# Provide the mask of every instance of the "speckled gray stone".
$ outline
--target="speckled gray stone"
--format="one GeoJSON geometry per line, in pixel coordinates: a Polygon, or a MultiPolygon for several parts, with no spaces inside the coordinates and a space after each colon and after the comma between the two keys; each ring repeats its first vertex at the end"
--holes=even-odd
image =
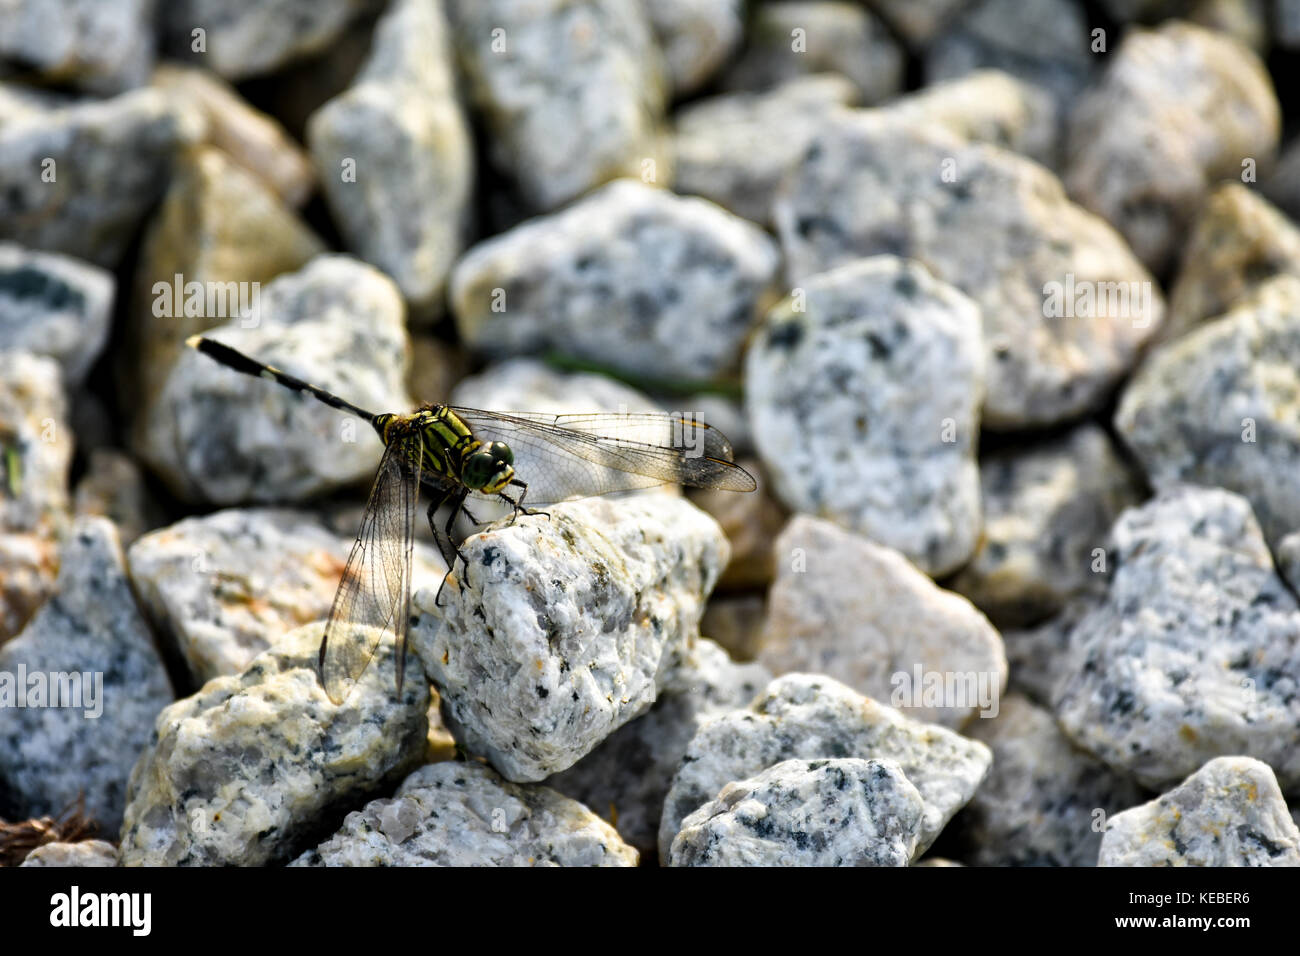
{"type": "Polygon", "coordinates": [[[447,13],[455,29],[455,44],[471,97],[488,131],[492,160],[512,177],[526,203],[537,209],[552,209],[615,177],[643,175],[646,160],[654,164],[656,182],[667,183],[669,170],[661,141],[667,87],[662,60],[641,0],[539,0],[521,6],[514,0],[447,0],[447,13]]]}
{"type": "Polygon", "coordinates": [[[82,518],[74,524],[63,546],[55,595],[38,611],[20,635],[0,647],[0,808],[0,818],[17,819],[60,814],[84,792],[86,813],[98,821],[104,833],[113,833],[121,823],[129,769],[149,741],[153,718],[173,699],[171,687],[146,622],[135,605],[115,527],[103,518],[82,518]],[[38,689],[45,703],[35,702],[38,689]]]}
{"type": "Polygon", "coordinates": [[[1208,320],[1219,316],[1258,291],[1273,276],[1285,273],[1300,275],[1300,230],[1263,198],[1239,183],[1228,182],[1216,188],[1208,197],[1183,250],[1180,268],[1170,292],[1168,315],[1158,337],[1165,341],[1179,336],[1208,320]]]}
{"type": "Polygon", "coordinates": [[[966,296],[935,278],[917,262],[881,256],[846,265],[806,279],[770,313],[751,343],[745,362],[746,404],[757,446],[776,497],[790,509],[826,517],[900,551],[930,574],[941,574],[960,566],[974,550],[980,526],[978,475],[974,457],[985,371],[980,312],[966,296]]]}
{"type": "Polygon", "coordinates": [[[0,239],[10,239],[32,248],[60,252],[110,268],[117,266],[144,217],[162,194],[176,149],[192,134],[161,92],[145,88],[102,101],[91,101],[37,113],[0,125],[0,239]]]}
{"type": "Polygon", "coordinates": [[[586,807],[544,786],[511,784],[490,768],[474,763],[446,762],[419,768],[404,781],[393,798],[376,800],[349,814],[342,828],[332,837],[296,860],[292,866],[448,866],[452,867],[587,866],[636,866],[638,852],[623,842],[616,831],[586,807]]]}
{"type": "Polygon", "coordinates": [[[400,697],[395,692],[394,644],[390,635],[380,641],[373,660],[342,706],[331,703],[320,684],[316,662],[324,623],[317,622],[289,632],[238,676],[218,677],[158,715],[152,741],[131,773],[121,844],[122,865],[260,865],[293,857],[332,814],[360,803],[413,770],[425,753],[429,688],[418,661],[410,654],[400,697]]]}
{"type": "Polygon", "coordinates": [[[721,66],[734,56],[744,37],[745,0],[641,0],[645,13],[654,31],[663,54],[664,66],[671,89],[676,96],[692,93],[707,83],[721,66]]]}
{"type": "Polygon", "coordinates": [[[1162,789],[1181,779],[1212,757],[1231,754],[1257,757],[1273,766],[1285,789],[1300,788],[1300,611],[1295,597],[1274,571],[1271,555],[1246,500],[1223,490],[1187,486],[1170,488],[1145,505],[1125,512],[1112,530],[1110,591],[1104,604],[1087,614],[1070,633],[1069,673],[1056,688],[1052,704],[1064,731],[1077,743],[1151,789],[1162,789]]]}
{"type": "Polygon", "coordinates": [[[655,853],[663,804],[674,772],[695,732],[706,718],[747,705],[771,680],[772,674],[760,664],[735,664],[713,640],[697,637],[683,664],[670,675],[651,709],[619,729],[573,767],[546,780],[548,786],[573,798],[612,820],[622,838],[644,855],[655,853]]]}
{"type": "Polygon", "coordinates": [[[1090,866],[1095,865],[1107,817],[1143,802],[1147,793],[1129,778],[1114,771],[1074,745],[1060,731],[1052,714],[1014,693],[1002,698],[1000,712],[995,719],[973,721],[966,733],[989,746],[993,754],[993,769],[953,825],[967,848],[966,863],[980,866],[1090,866]]]}
{"type": "Polygon", "coordinates": [[[272,71],[302,57],[324,50],[340,37],[355,17],[380,5],[378,0],[162,0],[159,5],[162,42],[167,53],[180,57],[188,57],[228,79],[237,80],[272,71]],[[194,29],[203,28],[205,47],[201,52],[194,49],[194,29]]]}
{"type": "Polygon", "coordinates": [[[66,256],[32,251],[11,243],[0,243],[0,350],[25,350],[55,358],[62,365],[64,381],[73,387],[80,384],[104,346],[108,336],[115,284],[112,273],[66,256]]]}
{"type": "Polygon", "coordinates": [[[1300,527],[1300,371],[1300,276],[1282,275],[1271,280],[1226,314],[1154,352],[1128,384],[1116,413],[1115,424],[1155,487],[1185,481],[1232,490],[1248,498],[1270,543],[1300,527]]]}
{"type": "Polygon", "coordinates": [[[1055,177],[1027,159],[993,146],[964,143],[949,133],[863,111],[860,115],[839,115],[813,140],[773,207],[787,262],[787,270],[796,286],[814,274],[865,256],[885,253],[919,259],[935,276],[965,292],[982,308],[988,363],[984,424],[1002,428],[1054,423],[1100,405],[1135,360],[1139,348],[1159,324],[1164,304],[1152,279],[1112,228],[1069,201],[1055,177]]]}
{"type": "Polygon", "coordinates": [[[984,524],[972,561],[957,573],[948,586],[970,598],[999,625],[1023,626],[1041,621],[1061,609],[1071,597],[1099,586],[1106,576],[1093,569],[1100,566],[1096,550],[1105,546],[1107,533],[1122,509],[1140,501],[1138,480],[1119,456],[1104,429],[1086,422],[1060,437],[1033,444],[1019,444],[989,453],[979,463],[984,524]]]}
{"type": "Polygon", "coordinates": [[[184,520],[144,536],[129,549],[131,575],[142,603],[157,632],[175,645],[197,687],[218,676],[238,674],[281,635],[299,625],[327,618],[351,544],[324,529],[310,514],[283,509],[231,509],[184,520]]]}
{"type": "Polygon", "coordinates": [[[1225,756],[1208,762],[1185,781],[1157,799],[1112,817],[1103,838],[1098,866],[1243,866],[1300,867],[1300,830],[1290,816],[1276,778],[1268,765],[1247,757],[1225,756]]]}
{"type": "Polygon", "coordinates": [[[672,866],[907,866],[916,852],[924,813],[924,799],[893,760],[838,759],[782,761],[752,778],[727,784],[713,800],[685,818],[671,848],[672,866]]]}
{"type": "Polygon", "coordinates": [[[1090,51],[1089,19],[1079,0],[1039,0],[1028,4],[1018,0],[988,0],[965,6],[925,52],[925,71],[928,82],[952,78],[980,68],[995,68],[1009,73],[1051,94],[1064,107],[1071,106],[1090,78],[1097,56],[1090,51]]]}
{"type": "Polygon", "coordinates": [[[676,112],[673,146],[675,157],[674,188],[678,193],[702,196],[753,222],[770,224],[772,202],[781,180],[798,161],[823,119],[837,108],[855,103],[858,93],[850,81],[833,73],[794,78],[763,92],[729,93],[695,101],[676,112]]]}
{"type": "Polygon", "coordinates": [[[314,113],[306,132],[323,191],[350,249],[394,278],[415,316],[425,318],[440,313],[446,280],[466,237],[474,175],[471,134],[456,98],[451,46],[440,0],[398,0],[376,25],[373,48],[354,85],[314,113]],[[351,175],[343,168],[351,162],[351,175]]]}
{"type": "Polygon", "coordinates": [[[1021,628],[1003,628],[1002,635],[1009,668],[1008,690],[1023,694],[1039,705],[1050,708],[1054,690],[1059,681],[1072,672],[1069,654],[1071,632],[1078,622],[1104,601],[1108,577],[1100,576],[1096,590],[1069,601],[1059,613],[1041,623],[1021,628]]]}
{"type": "Polygon", "coordinates": [[[158,0],[8,0],[0,14],[0,65],[9,66],[25,77],[49,83],[71,85],[96,94],[114,94],[145,83],[154,60],[153,19],[158,0]]]}
{"type": "Polygon", "coordinates": [[[117,848],[112,844],[103,840],[88,840],[74,843],[59,842],[45,844],[30,852],[19,866],[28,867],[113,867],[117,865],[117,848]]]}
{"type": "Polygon", "coordinates": [[[1277,145],[1280,121],[1278,104],[1268,75],[1256,55],[1232,38],[1185,22],[1171,21],[1154,30],[1130,29],[1117,50],[1107,55],[1106,71],[1082,96],[1070,115],[1064,180],[1072,197],[1113,224],[1124,235],[1136,255],[1157,273],[1170,266],[1192,219],[1212,183],[1226,177],[1240,177],[1244,158],[1265,166],[1277,145]]]}
{"type": "Polygon", "coordinates": [[[713,520],[683,499],[661,495],[624,498],[594,498],[548,507],[549,516],[522,516],[512,525],[505,521],[467,540],[462,547],[469,569],[458,562],[456,579],[449,580],[438,609],[434,587],[414,592],[411,646],[443,696],[448,726],[470,752],[484,756],[509,780],[531,783],[568,768],[621,726],[647,710],[672,671],[681,664],[697,629],[703,604],[728,558],[726,538],[713,520]]]}
{"type": "Polygon", "coordinates": [[[473,247],[458,263],[452,277],[451,296],[458,330],[468,345],[491,355],[530,354],[552,349],[628,373],[657,379],[706,380],[730,370],[737,360],[743,339],[772,287],[778,263],[777,247],[758,227],[700,199],[679,197],[629,179],[609,184],[561,212],[537,218],[473,247]]]}
{"type": "MultiPolygon", "coordinates": [[[[185,349],[171,370],[143,435],[141,453],[173,490],[188,500],[221,504],[301,500],[324,491],[372,478],[382,443],[369,424],[277,385],[231,371],[192,349],[185,349]]],[[[244,317],[205,333],[239,350],[347,398],[360,407],[376,411],[406,411],[413,405],[403,386],[410,352],[401,297],[393,282],[373,268],[346,256],[319,256],[300,271],[280,277],[260,291],[260,321],[244,317]]]]}
{"type": "Polygon", "coordinates": [[[986,746],[941,727],[914,721],[822,675],[792,674],[777,678],[746,708],[710,719],[697,732],[679,766],[666,801],[659,832],[660,859],[669,859],[672,842],[685,818],[718,795],[726,784],[751,777],[779,762],[795,758],[810,760],[851,757],[894,761],[922,796],[924,806],[916,856],[929,846],[955,812],[968,801],[988,771],[992,757],[986,746]]]}
{"type": "Polygon", "coordinates": [[[1008,676],[1001,638],[986,618],[962,596],[941,589],[899,553],[821,519],[795,515],[774,543],[778,576],[770,591],[758,660],[779,674],[795,671],[826,674],[865,695],[889,704],[910,718],[958,729],[976,715],[996,716],[999,696],[1008,676]],[[953,678],[952,697],[935,695],[936,678],[953,678]]]}
{"type": "Polygon", "coordinates": [[[754,7],[748,29],[745,52],[728,67],[722,81],[725,87],[734,90],[764,90],[796,77],[820,73],[837,73],[853,82],[862,101],[868,105],[882,102],[897,94],[904,84],[905,58],[898,44],[878,18],[857,3],[796,0],[792,2],[767,2],[754,7]]]}

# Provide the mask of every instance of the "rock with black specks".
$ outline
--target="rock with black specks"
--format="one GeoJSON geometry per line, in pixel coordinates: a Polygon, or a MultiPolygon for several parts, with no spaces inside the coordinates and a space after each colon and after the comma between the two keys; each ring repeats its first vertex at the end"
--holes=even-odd
{"type": "Polygon", "coordinates": [[[293,862],[292,866],[444,866],[452,867],[607,866],[637,866],[638,853],[621,840],[618,833],[588,808],[546,786],[511,784],[490,768],[474,763],[447,762],[419,768],[402,783],[393,798],[375,800],[349,815],[339,832],[293,862]]]}
{"type": "Polygon", "coordinates": [[[680,763],[666,801],[659,832],[660,859],[669,859],[671,847],[684,819],[717,796],[728,783],[745,780],[784,760],[850,758],[894,761],[923,798],[922,820],[913,856],[918,856],[932,843],[949,819],[969,800],[989,770],[992,755],[986,746],[945,728],[913,720],[825,676],[805,674],[779,676],[748,707],[710,719],[697,731],[680,763]]]}
{"type": "Polygon", "coordinates": [[[454,28],[454,42],[471,98],[487,130],[493,162],[512,177],[526,203],[538,210],[554,209],[609,180],[624,176],[642,176],[648,162],[655,170],[654,181],[669,182],[669,160],[663,148],[662,123],[668,95],[662,58],[641,0],[539,0],[522,6],[514,0],[449,0],[446,13],[454,28]]]}
{"type": "Polygon", "coordinates": [[[716,71],[732,57],[744,39],[745,0],[642,0],[643,7],[663,52],[664,66],[673,95],[680,96],[692,93],[708,82],[716,71]]]}
{"type": "Polygon", "coordinates": [[[1267,166],[1278,144],[1281,111],[1269,76],[1256,54],[1231,37],[1177,19],[1152,30],[1129,29],[1099,80],[1088,88],[1071,112],[1065,154],[1068,158],[1063,178],[1071,197],[1107,220],[1123,234],[1135,254],[1152,270],[1160,274],[1172,263],[1192,220],[1214,181],[1241,176],[1245,159],[1267,166]]]}
{"type": "Polygon", "coordinates": [[[1277,275],[1225,315],[1154,351],[1127,385],[1115,415],[1116,430],[1132,450],[1153,486],[1158,488],[1186,482],[1227,489],[1247,497],[1269,541],[1274,544],[1300,526],[1300,275],[1277,275]]]}
{"type": "Polygon", "coordinates": [[[635,181],[619,179],[560,212],[536,218],[472,247],[459,261],[452,276],[451,297],[458,330],[468,345],[494,357],[555,351],[625,373],[658,380],[694,382],[708,380],[732,370],[758,311],[770,300],[779,258],[775,245],[760,228],[704,200],[677,196],[635,181]]]}
{"type": "Polygon", "coordinates": [[[306,133],[323,191],[350,249],[392,277],[404,294],[414,318],[429,319],[441,313],[447,277],[463,246],[469,222],[474,176],[474,159],[469,126],[457,99],[449,30],[439,0],[402,0],[393,4],[375,28],[373,49],[353,85],[313,114],[306,133]]]}
{"type": "Polygon", "coordinates": [[[56,359],[62,368],[64,381],[71,387],[81,383],[107,342],[116,280],[107,270],[66,256],[29,250],[13,243],[0,243],[0,351],[24,350],[56,359]]]}
{"type": "Polygon", "coordinates": [[[1223,490],[1180,485],[1161,492],[1150,502],[1124,512],[1111,532],[1111,584],[1105,601],[1082,618],[1070,632],[1067,672],[1055,689],[1052,704],[1063,730],[1073,741],[1154,791],[1173,785],[1212,758],[1225,755],[1252,756],[1270,764],[1286,790],[1300,789],[1300,610],[1295,596],[1275,572],[1272,556],[1246,499],[1223,490]]]}
{"type": "Polygon", "coordinates": [[[100,518],[81,518],[72,527],[63,545],[54,596],[41,607],[19,636],[0,647],[0,780],[0,818],[21,819],[45,815],[58,816],[84,792],[86,813],[111,835],[121,824],[131,766],[149,742],[154,719],[173,699],[172,689],[146,621],[135,604],[116,530],[110,521],[100,518]]]}
{"type": "Polygon", "coordinates": [[[888,109],[838,113],[812,141],[774,203],[774,216],[786,256],[787,275],[797,287],[819,273],[867,256],[886,254],[919,260],[935,277],[967,294],[982,310],[988,388],[982,416],[985,427],[1016,428],[1057,423],[1102,405],[1161,321],[1164,302],[1151,276],[1111,226],[1068,200],[1059,181],[1039,164],[999,147],[962,140],[948,129],[901,121],[888,109]]]}
{"type": "Polygon", "coordinates": [[[146,81],[155,56],[154,18],[157,0],[10,0],[0,12],[0,72],[7,66],[25,77],[56,85],[72,85],[91,93],[109,96],[141,85],[146,81]]]}
{"type": "Polygon", "coordinates": [[[585,804],[595,812],[609,815],[623,839],[643,854],[655,853],[659,823],[672,776],[694,733],[706,718],[747,705],[771,680],[772,674],[761,664],[736,664],[714,641],[698,637],[682,665],[671,676],[648,712],[623,726],[570,769],[547,779],[547,785],[585,804]]]}
{"type": "Polygon", "coordinates": [[[1266,763],[1246,757],[1226,756],[1208,762],[1178,786],[1152,801],[1111,817],[1102,840],[1098,866],[1300,867],[1300,830],[1291,817],[1274,773],[1266,763]]]}
{"type": "Polygon", "coordinates": [[[1075,596],[1104,587],[1100,553],[1112,524],[1123,509],[1141,500],[1138,479],[1119,456],[1103,428],[1087,422],[1052,440],[997,450],[980,460],[981,499],[984,522],[979,542],[969,563],[948,583],[952,589],[967,596],[1001,626],[1030,626],[1053,615],[1075,596]]]}
{"type": "Polygon", "coordinates": [[[0,126],[0,240],[14,240],[30,248],[62,253],[108,268],[118,266],[141,223],[163,193],[178,149],[197,134],[160,91],[142,88],[102,101],[77,102],[62,108],[36,110],[0,126]]]}
{"type": "Polygon", "coordinates": [[[786,760],[749,779],[726,784],[715,799],[687,817],[672,844],[670,866],[817,866],[821,867],[908,866],[917,851],[926,802],[894,760],[844,758],[825,760],[786,760]]]}
{"type": "Polygon", "coordinates": [[[996,719],[973,721],[966,733],[990,747],[994,763],[988,776],[953,826],[968,849],[967,863],[979,866],[1093,866],[1096,862],[1107,817],[1140,804],[1148,794],[1130,778],[1111,769],[1091,755],[1075,746],[1060,730],[1052,713],[1017,694],[1003,696],[996,719]]]}
{"type": "Polygon", "coordinates": [[[708,516],[681,498],[660,495],[591,499],[547,507],[550,516],[532,515],[496,524],[461,545],[467,564],[457,562],[456,579],[449,579],[438,608],[433,587],[414,593],[411,645],[443,697],[448,726],[469,751],[486,757],[507,780],[536,782],[573,765],[617,729],[646,711],[689,651],[705,601],[727,560],[728,546],[719,526],[708,516]]]}
{"type": "Polygon", "coordinates": [[[975,457],[980,405],[984,395],[985,360],[979,308],[963,294],[939,280],[917,262],[881,255],[810,277],[770,312],[750,344],[745,364],[747,408],[759,452],[776,498],[793,511],[820,515],[902,552],[929,574],[942,574],[961,566],[974,550],[980,527],[979,481],[975,457]]]}
{"type": "Polygon", "coordinates": [[[317,660],[324,624],[317,622],[288,633],[239,675],[215,678],[195,694],[168,707],[156,719],[153,737],[131,773],[121,844],[121,865],[260,865],[286,861],[300,852],[330,815],[360,803],[404,778],[425,757],[429,684],[415,657],[408,660],[401,695],[396,694],[395,645],[390,633],[379,640],[373,660],[342,705],[331,703],[320,683],[317,660]]]}
{"type": "MultiPolygon", "coordinates": [[[[383,443],[368,423],[268,381],[260,381],[227,368],[192,349],[183,349],[169,372],[140,441],[145,460],[186,500],[223,505],[263,502],[293,502],[372,478],[383,443]]],[[[241,318],[205,333],[227,345],[341,396],[364,409],[376,412],[406,412],[413,404],[404,387],[409,351],[401,295],[391,280],[372,267],[345,256],[327,255],[315,258],[302,270],[279,277],[260,291],[259,320],[241,318]]]]}

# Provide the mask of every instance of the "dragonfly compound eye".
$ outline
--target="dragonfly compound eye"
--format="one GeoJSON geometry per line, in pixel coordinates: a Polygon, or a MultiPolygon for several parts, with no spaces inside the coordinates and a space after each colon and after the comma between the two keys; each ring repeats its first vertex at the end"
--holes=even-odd
{"type": "Polygon", "coordinates": [[[500,441],[493,441],[488,444],[484,450],[488,453],[493,456],[494,460],[504,465],[513,465],[514,461],[513,453],[508,444],[500,441]]]}
{"type": "Polygon", "coordinates": [[[494,442],[480,448],[466,458],[463,464],[461,478],[465,485],[472,489],[494,494],[508,484],[515,474],[511,464],[513,456],[507,446],[501,443],[494,442]],[[505,449],[505,455],[501,455],[501,449],[505,449]]]}

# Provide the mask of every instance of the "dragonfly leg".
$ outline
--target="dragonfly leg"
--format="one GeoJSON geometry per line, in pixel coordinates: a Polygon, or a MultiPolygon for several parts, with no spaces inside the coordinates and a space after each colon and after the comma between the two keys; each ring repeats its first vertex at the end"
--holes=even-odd
{"type": "MultiPolygon", "coordinates": [[[[446,541],[446,547],[443,551],[444,560],[448,562],[448,568],[435,598],[435,604],[440,607],[440,597],[448,579],[454,571],[455,562],[458,557],[468,572],[468,563],[461,549],[455,545],[452,536],[452,529],[457,516],[464,508],[464,502],[468,492],[466,488],[458,491],[449,491],[443,501],[450,500],[454,498],[448,519],[444,527],[441,537],[434,530],[442,549],[442,542],[446,541]]],[[[432,529],[432,507],[429,516],[432,529]]]]}
{"type": "Polygon", "coordinates": [[[528,488],[527,483],[515,478],[509,483],[523,489],[516,500],[503,493],[499,493],[499,496],[509,503],[514,509],[509,523],[513,524],[519,514],[545,516],[549,518],[550,513],[527,508],[524,503],[528,488]]]}

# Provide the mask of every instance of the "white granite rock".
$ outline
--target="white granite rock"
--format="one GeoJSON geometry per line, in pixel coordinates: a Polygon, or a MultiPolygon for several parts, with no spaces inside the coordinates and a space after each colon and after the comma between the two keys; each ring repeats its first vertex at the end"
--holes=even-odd
{"type": "Polygon", "coordinates": [[[289,632],[238,676],[218,677],[157,715],[153,739],[132,772],[121,839],[121,865],[259,865],[291,859],[331,815],[355,806],[408,774],[425,756],[429,683],[417,661],[408,659],[402,693],[396,696],[395,645],[390,635],[380,641],[373,661],[342,705],[333,705],[320,684],[317,659],[324,624],[316,623],[289,632]]]}
{"type": "Polygon", "coordinates": [[[967,849],[966,863],[981,866],[1093,866],[1096,862],[1107,817],[1140,804],[1147,794],[1134,782],[1073,745],[1059,729],[1053,714],[1015,693],[1002,697],[1000,712],[995,719],[973,721],[967,733],[990,747],[993,755],[993,769],[953,825],[967,849]]]}
{"type": "Polygon", "coordinates": [[[11,66],[22,76],[54,84],[74,85],[93,94],[115,94],[145,83],[155,55],[154,18],[157,0],[9,0],[0,9],[0,67],[11,66]]]}
{"type": "Polygon", "coordinates": [[[886,110],[837,115],[812,142],[775,203],[774,214],[786,256],[788,274],[796,286],[817,273],[869,255],[887,254],[918,259],[939,279],[966,293],[982,309],[987,360],[987,393],[983,424],[1001,428],[1053,424],[1099,406],[1137,358],[1138,350],[1159,325],[1164,303],[1151,277],[1107,223],[1069,202],[1057,180],[1042,167],[1004,149],[961,141],[948,131],[889,119],[886,110]]]}
{"type": "Polygon", "coordinates": [[[378,0],[162,0],[159,6],[162,43],[167,53],[190,58],[231,81],[271,72],[297,59],[326,49],[341,36],[354,18],[380,5],[378,0]]]}
{"type": "Polygon", "coordinates": [[[672,776],[694,733],[707,718],[747,705],[770,682],[772,675],[762,664],[735,664],[713,640],[697,638],[681,666],[670,675],[652,707],[645,714],[624,725],[571,768],[547,779],[546,785],[589,806],[596,813],[607,814],[624,840],[644,855],[655,853],[659,823],[672,776]]]}
{"type": "Polygon", "coordinates": [[[1300,525],[1300,275],[1284,275],[1273,278],[1225,315],[1154,351],[1128,384],[1115,416],[1115,426],[1156,488],[1186,481],[1235,491],[1249,500],[1269,542],[1275,543],[1300,525]]]}
{"type": "Polygon", "coordinates": [[[893,760],[838,759],[782,761],[750,779],[728,783],[713,801],[686,817],[671,847],[672,866],[908,866],[917,849],[924,811],[924,799],[893,760]]]}
{"type": "Polygon", "coordinates": [[[392,798],[376,800],[349,814],[339,832],[296,860],[291,866],[447,866],[451,867],[588,866],[637,866],[638,853],[622,841],[616,831],[583,805],[543,786],[514,784],[503,779],[494,770],[475,763],[445,762],[423,767],[408,776],[392,798]]]}
{"type": "Polygon", "coordinates": [[[1154,30],[1130,29],[1116,51],[1107,55],[1107,69],[1079,100],[1070,117],[1064,180],[1072,197],[1113,224],[1124,235],[1136,255],[1156,273],[1170,266],[1192,219],[1213,181],[1242,175],[1245,159],[1266,166],[1278,144],[1280,113],[1270,78],[1259,59],[1247,48],[1228,36],[1181,21],[1171,21],[1154,30]]]}
{"type": "Polygon", "coordinates": [[[1118,454],[1103,428],[1087,422],[1056,438],[1032,444],[1018,443],[986,454],[979,463],[983,520],[979,542],[970,562],[956,574],[948,586],[969,598],[999,625],[1030,625],[1051,616],[1076,595],[1104,586],[1097,549],[1104,547],[1109,529],[1122,510],[1140,500],[1138,480],[1118,454]]]}
{"type": "Polygon", "coordinates": [[[474,246],[460,259],[452,276],[451,297],[458,330],[466,344],[491,356],[533,354],[550,349],[634,375],[669,380],[706,380],[732,370],[746,336],[772,285],[779,260],[775,245],[760,228],[700,199],[679,197],[634,181],[620,179],[560,212],[539,217],[474,246]]]}
{"type": "Polygon", "coordinates": [[[454,41],[471,97],[489,134],[490,155],[496,165],[511,176],[524,200],[536,210],[552,209],[617,176],[642,176],[647,162],[654,165],[654,181],[668,182],[668,158],[663,154],[661,125],[667,97],[663,63],[641,0],[538,0],[522,5],[513,0],[448,0],[447,13],[455,29],[454,41]]]}
{"type": "Polygon", "coordinates": [[[792,759],[858,758],[894,761],[925,802],[915,855],[919,856],[935,839],[947,821],[969,800],[989,770],[991,755],[986,746],[941,727],[911,720],[829,678],[817,675],[792,674],[777,678],[747,707],[710,719],[695,734],[679,766],[666,800],[659,832],[660,859],[669,859],[671,846],[685,818],[717,796],[728,783],[745,780],[782,761],[792,759]]]}
{"type": "Polygon", "coordinates": [[[771,311],[751,343],[745,364],[746,404],[756,444],[776,497],[791,510],[820,515],[901,551],[928,573],[943,574],[965,563],[975,547],[980,525],[978,474],[974,458],[985,371],[980,312],[966,296],[935,278],[917,262],[881,255],[809,277],[771,311]]]}
{"type": "Polygon", "coordinates": [[[84,794],[86,814],[98,821],[104,833],[114,833],[122,821],[128,773],[149,739],[154,717],[173,700],[171,685],[146,622],[135,604],[115,527],[103,518],[82,518],[74,524],[63,545],[54,596],[42,606],[19,636],[0,646],[0,808],[0,818],[17,819],[58,814],[84,794]]]}
{"type": "Polygon", "coordinates": [[[1008,669],[999,633],[967,599],[940,588],[899,553],[819,519],[801,515],[793,518],[775,542],[777,579],[770,591],[758,660],[777,674],[793,672],[823,673],[872,698],[888,703],[910,718],[958,729],[976,716],[995,716],[1008,669]]]}
{"type": "Polygon", "coordinates": [[[1227,491],[1185,486],[1169,488],[1145,505],[1126,511],[1115,524],[1108,558],[1112,582],[1105,601],[1083,617],[1070,633],[1069,667],[1054,692],[1053,707],[1064,731],[1078,744],[1153,790],[1175,783],[1215,756],[1250,755],[1271,764],[1286,790],[1300,787],[1300,612],[1295,596],[1275,572],[1270,553],[1247,501],[1227,491]]]}
{"type": "Polygon", "coordinates": [[[24,350],[54,358],[62,365],[64,381],[71,386],[79,386],[107,342],[115,287],[114,275],[96,266],[61,255],[28,250],[11,243],[0,243],[0,350],[24,350]]]}
{"type": "Polygon", "coordinates": [[[853,104],[859,95],[850,81],[833,73],[794,78],[762,92],[732,92],[694,101],[676,112],[673,145],[675,160],[673,187],[678,193],[702,196],[749,220],[766,225],[771,223],[771,206],[782,178],[794,167],[825,118],[840,107],[853,104]]]}
{"type": "Polygon", "coordinates": [[[449,727],[470,752],[484,756],[510,781],[533,782],[570,767],[621,726],[648,709],[671,672],[681,664],[696,633],[703,604],[727,560],[729,547],[716,523],[684,500],[667,496],[638,496],[626,499],[595,498],[547,507],[549,516],[533,515],[498,523],[461,545],[468,566],[459,562],[436,606],[436,588],[421,588],[414,593],[411,646],[442,695],[449,727]]]}
{"type": "Polygon", "coordinates": [[[1247,757],[1224,756],[1208,762],[1179,785],[1157,799],[1110,818],[1102,841],[1098,866],[1243,866],[1300,867],[1300,830],[1291,818],[1274,774],[1267,764],[1247,757]]]}
{"type": "MultiPolygon", "coordinates": [[[[367,423],[277,385],[229,370],[196,351],[185,349],[171,370],[155,406],[155,414],[141,440],[144,457],[178,494],[189,500],[225,504],[262,501],[294,501],[373,477],[382,442],[367,423]]],[[[372,412],[404,412],[413,405],[403,385],[410,353],[401,297],[391,281],[376,270],[345,256],[318,256],[301,271],[280,277],[261,291],[258,316],[246,316],[206,333],[219,341],[331,391],[372,412]]]]}
{"type": "Polygon", "coordinates": [[[309,121],[307,136],[323,191],[350,249],[394,278],[415,317],[427,318],[441,313],[447,276],[464,243],[472,197],[474,172],[471,134],[456,97],[450,37],[440,0],[397,0],[377,24],[370,57],[349,89],[325,104],[309,121]]]}
{"type": "Polygon", "coordinates": [[[63,253],[111,269],[119,264],[143,219],[163,193],[176,151],[193,134],[161,92],[145,88],[101,101],[87,101],[49,110],[40,110],[0,126],[0,240],[14,240],[31,248],[63,253]]]}

